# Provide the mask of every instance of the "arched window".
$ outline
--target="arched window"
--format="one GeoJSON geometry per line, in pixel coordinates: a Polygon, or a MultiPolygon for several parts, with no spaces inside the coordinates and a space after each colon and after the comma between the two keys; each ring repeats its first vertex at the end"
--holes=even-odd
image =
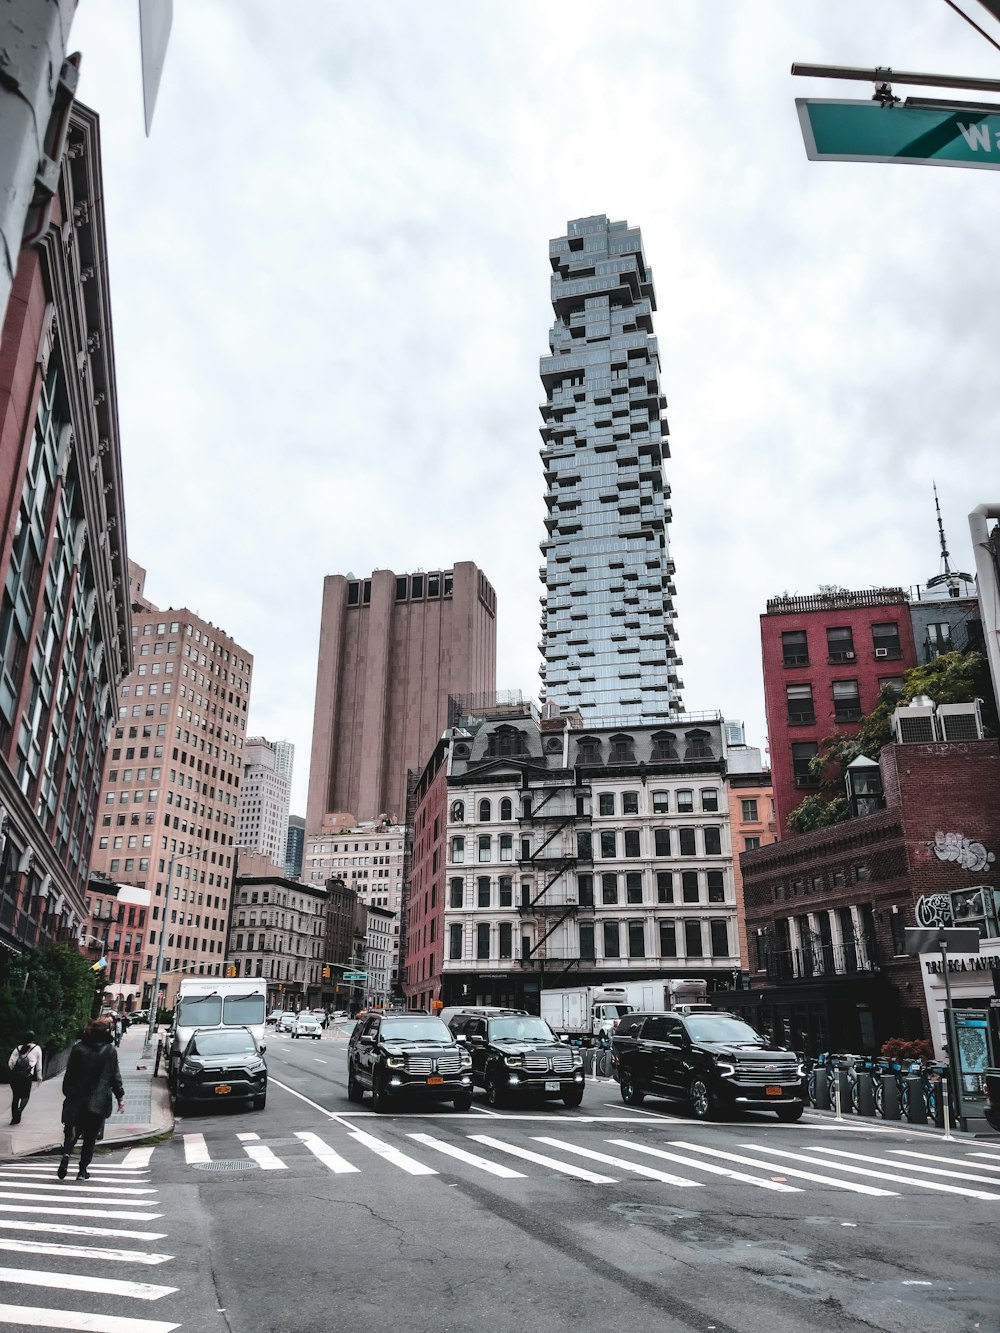
{"type": "Polygon", "coordinates": [[[489,822],[491,818],[491,802],[487,799],[481,799],[479,803],[478,812],[478,818],[480,822],[489,822]]]}
{"type": "Polygon", "coordinates": [[[510,821],[512,818],[512,803],[509,798],[505,798],[500,802],[499,817],[501,821],[510,821]]]}
{"type": "Polygon", "coordinates": [[[667,731],[653,733],[651,758],[652,762],[663,761],[675,761],[679,758],[676,746],[676,737],[674,733],[667,731]]]}
{"type": "Polygon", "coordinates": [[[451,816],[452,822],[464,822],[465,814],[464,801],[460,800],[453,801],[451,809],[451,816]]]}
{"type": "Polygon", "coordinates": [[[525,733],[507,725],[501,725],[490,735],[486,754],[490,757],[505,757],[522,755],[527,753],[525,738],[525,733]]]}
{"type": "Polygon", "coordinates": [[[685,759],[710,759],[714,757],[710,733],[702,730],[693,730],[685,733],[686,746],[685,759]]]}

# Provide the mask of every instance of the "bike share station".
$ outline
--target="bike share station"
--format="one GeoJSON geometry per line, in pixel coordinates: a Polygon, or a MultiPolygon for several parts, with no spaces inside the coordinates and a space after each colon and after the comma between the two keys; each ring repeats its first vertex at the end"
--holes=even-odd
{"type": "Polygon", "coordinates": [[[983,940],[978,927],[928,927],[905,928],[906,951],[920,960],[935,1053],[950,1068],[950,1102],[958,1127],[968,1133],[987,1135],[994,1131],[987,1119],[986,1077],[1000,1073],[1000,942],[983,940]]]}

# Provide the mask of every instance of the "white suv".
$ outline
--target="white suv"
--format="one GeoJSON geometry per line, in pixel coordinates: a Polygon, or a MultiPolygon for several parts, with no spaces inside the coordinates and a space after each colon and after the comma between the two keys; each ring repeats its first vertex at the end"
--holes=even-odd
{"type": "Polygon", "coordinates": [[[292,1039],[304,1036],[320,1039],[322,1035],[322,1027],[317,1017],[311,1013],[301,1013],[296,1018],[291,1030],[292,1039]]]}

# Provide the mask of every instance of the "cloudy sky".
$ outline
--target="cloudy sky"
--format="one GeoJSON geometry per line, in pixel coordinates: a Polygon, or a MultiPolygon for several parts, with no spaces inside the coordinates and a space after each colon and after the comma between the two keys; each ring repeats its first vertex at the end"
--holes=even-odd
{"type": "MultiPolygon", "coordinates": [[[[600,212],[641,226],[657,289],[657,331],[671,434],[672,535],[686,707],[746,719],[750,743],[765,745],[758,618],[769,596],[837,585],[916,585],[940,570],[931,483],[939,488],[954,566],[972,569],[967,512],[997,494],[1000,176],[985,171],[807,162],[793,104],[796,96],[868,98],[871,86],[791,78],[793,60],[1000,77],[1000,54],[940,0],[633,0],[628,4],[525,0],[178,0],[151,139],[144,138],[136,0],[81,0],[70,44],[83,52],[80,97],[101,113],[129,555],[148,569],[147,593],[158,606],[186,605],[229,632],[255,656],[250,730],[297,745],[292,811],[304,811],[323,575],[440,568],[472,558],[498,590],[498,686],[538,695],[538,543],[544,535],[538,368],[551,321],[547,244],[571,218],[600,212]]],[[[1000,28],[974,0],[963,6],[1000,41],[1000,28]]]]}

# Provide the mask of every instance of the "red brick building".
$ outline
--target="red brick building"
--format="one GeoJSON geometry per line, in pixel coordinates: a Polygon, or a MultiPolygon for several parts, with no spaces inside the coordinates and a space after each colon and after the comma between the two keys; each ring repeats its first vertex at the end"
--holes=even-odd
{"type": "Polygon", "coordinates": [[[404,993],[413,1007],[431,1009],[435,999],[440,996],[444,953],[443,928],[445,908],[448,810],[447,743],[441,740],[421,773],[414,796],[415,812],[410,873],[402,927],[404,940],[403,961],[400,971],[404,993]]]}
{"type": "Polygon", "coordinates": [[[879,758],[887,808],[741,855],[752,989],[737,998],[752,1021],[811,1054],[827,1049],[875,1052],[891,1036],[931,1038],[940,1057],[943,1051],[943,988],[937,956],[911,957],[904,950],[905,927],[935,924],[977,924],[982,936],[981,953],[974,965],[956,958],[952,987],[956,1005],[985,1008],[1000,991],[1000,930],[996,918],[996,856],[1000,849],[1000,747],[995,739],[949,743],[889,744],[879,758]]]}
{"type": "Polygon", "coordinates": [[[908,598],[901,588],[883,588],[852,592],[845,590],[802,597],[779,597],[768,600],[766,614],[761,616],[762,658],[770,759],[779,838],[788,835],[787,816],[819,784],[808,772],[808,764],[824,740],[834,735],[856,735],[862,717],[873,708],[882,686],[899,681],[917,662],[908,598]]]}

